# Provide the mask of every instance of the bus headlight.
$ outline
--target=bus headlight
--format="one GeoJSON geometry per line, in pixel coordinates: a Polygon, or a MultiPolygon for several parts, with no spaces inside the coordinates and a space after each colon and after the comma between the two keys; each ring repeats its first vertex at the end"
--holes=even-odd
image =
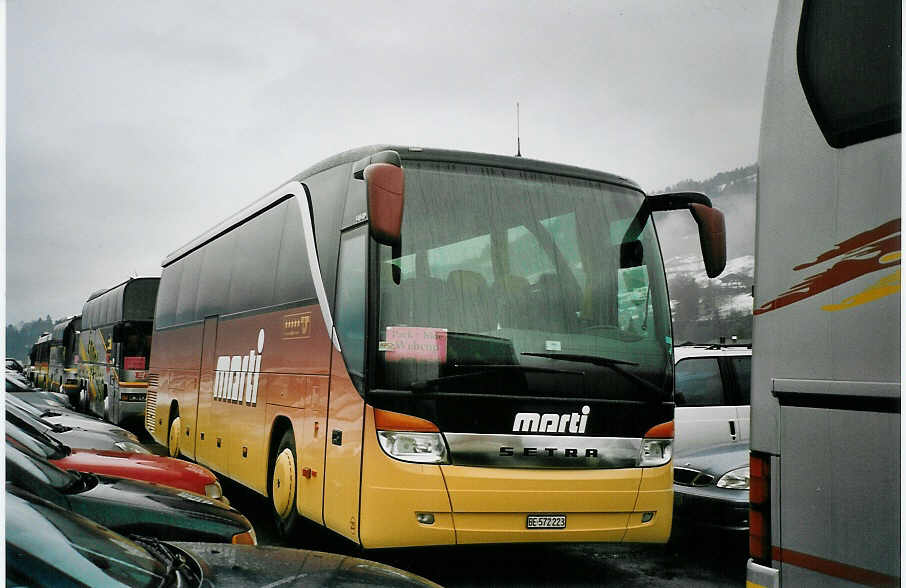
{"type": "Polygon", "coordinates": [[[640,467],[652,467],[665,465],[672,459],[672,439],[642,439],[639,460],[640,467]]]}
{"type": "Polygon", "coordinates": [[[725,474],[717,481],[716,486],[721,488],[736,489],[741,489],[748,490],[749,486],[750,470],[749,466],[744,466],[730,471],[725,474]]]}
{"type": "Polygon", "coordinates": [[[378,436],[382,449],[390,456],[398,460],[417,463],[444,464],[449,463],[446,445],[441,433],[390,431],[378,431],[378,436]]]}

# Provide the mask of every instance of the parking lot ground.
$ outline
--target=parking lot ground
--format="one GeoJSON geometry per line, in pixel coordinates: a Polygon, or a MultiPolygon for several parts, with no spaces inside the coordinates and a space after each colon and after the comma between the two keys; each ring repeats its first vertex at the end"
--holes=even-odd
{"type": "MultiPolygon", "coordinates": [[[[720,534],[713,531],[675,526],[670,542],[665,545],[599,544],[536,544],[482,545],[375,550],[363,550],[320,526],[304,521],[295,537],[288,541],[279,536],[273,523],[267,499],[234,482],[221,478],[224,492],[232,504],[252,521],[260,544],[303,548],[352,555],[378,561],[413,572],[447,587],[491,586],[522,587],[558,586],[683,587],[744,586],[748,536],[742,533],[720,534]]],[[[156,454],[166,454],[165,447],[150,442],[145,445],[156,454]]]]}
{"type": "Polygon", "coordinates": [[[361,550],[344,539],[314,524],[304,523],[293,541],[284,541],[277,535],[266,499],[234,483],[223,480],[224,492],[234,505],[254,523],[260,544],[281,545],[348,554],[382,562],[419,574],[444,586],[563,586],[690,587],[740,586],[744,584],[747,553],[747,534],[719,535],[694,529],[676,528],[668,545],[592,544],[523,544],[372,550],[361,550]]]}

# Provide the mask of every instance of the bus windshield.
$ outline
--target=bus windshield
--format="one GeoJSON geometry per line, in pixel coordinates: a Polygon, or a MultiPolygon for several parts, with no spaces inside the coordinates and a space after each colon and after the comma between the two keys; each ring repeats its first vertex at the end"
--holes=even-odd
{"type": "Polygon", "coordinates": [[[654,396],[659,400],[672,394],[670,320],[663,268],[654,227],[643,210],[643,193],[615,184],[533,172],[454,163],[406,162],[406,201],[401,246],[394,257],[392,247],[378,245],[379,288],[373,388],[470,394],[637,399],[654,396]]]}

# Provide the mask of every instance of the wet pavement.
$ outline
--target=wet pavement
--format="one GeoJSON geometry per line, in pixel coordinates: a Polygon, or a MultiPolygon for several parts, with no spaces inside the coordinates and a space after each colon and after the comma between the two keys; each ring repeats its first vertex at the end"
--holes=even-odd
{"type": "MultiPolygon", "coordinates": [[[[363,550],[320,526],[304,522],[295,537],[288,541],[280,537],[272,521],[267,499],[240,485],[221,478],[224,492],[234,506],[252,521],[260,544],[303,548],[358,556],[395,566],[421,575],[444,586],[533,586],[707,587],[744,585],[747,554],[747,534],[722,534],[709,530],[675,527],[671,541],[664,545],[595,544],[523,544],[363,550]]],[[[148,442],[146,446],[157,454],[166,454],[165,447],[148,442]]]]}

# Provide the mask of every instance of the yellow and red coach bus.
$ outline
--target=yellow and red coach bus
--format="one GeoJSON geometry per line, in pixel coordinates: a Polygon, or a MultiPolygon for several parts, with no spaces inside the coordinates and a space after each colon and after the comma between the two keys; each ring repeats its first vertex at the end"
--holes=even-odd
{"type": "Polygon", "coordinates": [[[111,288],[92,293],[83,306],[79,339],[79,354],[80,406],[84,410],[118,424],[131,420],[140,422],[143,418],[148,382],[148,364],[150,356],[154,313],[159,282],[158,277],[142,277],[129,279],[111,288]]]}
{"type": "Polygon", "coordinates": [[[46,389],[49,384],[49,359],[51,336],[50,332],[43,332],[33,345],[29,355],[30,365],[28,375],[34,385],[39,388],[46,389]]]}
{"type": "Polygon", "coordinates": [[[80,387],[78,377],[78,369],[79,357],[78,353],[79,333],[81,322],[81,316],[72,316],[57,323],[52,327],[49,353],[48,384],[48,389],[68,394],[75,405],[78,399],[78,391],[80,387]]]}
{"type": "Polygon", "coordinates": [[[492,542],[545,541],[665,542],[671,532],[673,382],[671,321],[661,255],[650,213],[656,210],[689,209],[699,223],[708,273],[717,276],[724,264],[723,217],[702,194],[646,195],[632,181],[601,172],[520,158],[380,145],[346,152],[314,166],[164,258],[152,350],[145,426],[157,441],[268,497],[282,533],[290,533],[300,516],[313,520],[368,548],[492,542]]]}

